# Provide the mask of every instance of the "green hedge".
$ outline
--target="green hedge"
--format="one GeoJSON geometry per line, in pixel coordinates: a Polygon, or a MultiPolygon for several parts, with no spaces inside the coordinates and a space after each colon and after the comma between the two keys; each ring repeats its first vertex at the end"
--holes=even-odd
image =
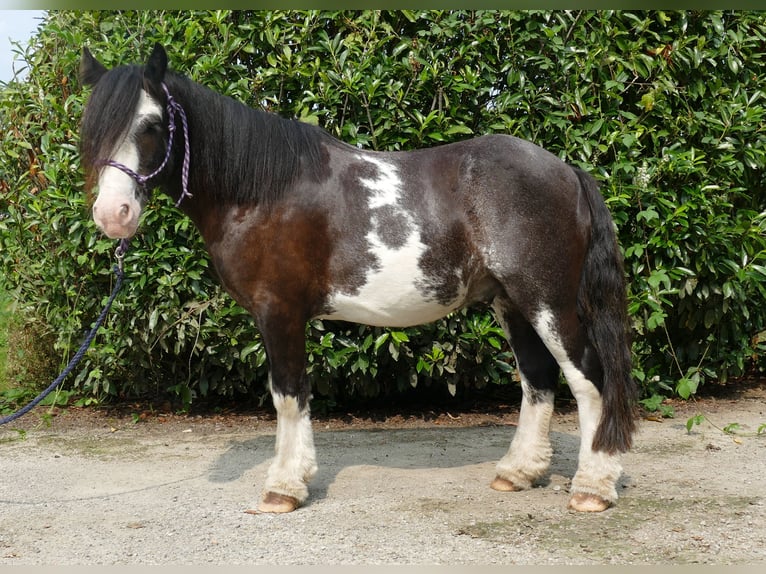
{"type": "MultiPolygon", "coordinates": [[[[508,133],[531,140],[597,176],[619,229],[629,281],[630,312],[635,325],[635,373],[647,397],[675,393],[688,397],[703,380],[724,380],[762,366],[766,273],[765,117],[764,66],[766,19],[759,12],[498,12],[494,11],[200,12],[50,12],[27,56],[29,79],[0,86],[0,121],[3,139],[0,160],[0,284],[21,303],[24,317],[42,324],[54,335],[54,354],[71,355],[110,291],[113,243],[100,236],[90,218],[77,151],[79,122],[87,91],[76,82],[81,47],[86,44],[107,67],[144,60],[155,40],[165,44],[174,68],[220,92],[257,107],[318,124],[345,141],[376,149],[413,149],[490,133],[508,133]]],[[[164,196],[155,195],[127,260],[128,282],[94,347],[69,385],[99,395],[157,395],[169,391],[188,402],[197,396],[266,395],[266,358],[253,321],[216,286],[198,233],[164,196]]],[[[417,384],[446,384],[451,392],[510,381],[513,361],[502,334],[485,309],[457,313],[436,324],[397,330],[316,321],[309,325],[309,370],[316,396],[329,401],[394,394],[417,384]]]]}

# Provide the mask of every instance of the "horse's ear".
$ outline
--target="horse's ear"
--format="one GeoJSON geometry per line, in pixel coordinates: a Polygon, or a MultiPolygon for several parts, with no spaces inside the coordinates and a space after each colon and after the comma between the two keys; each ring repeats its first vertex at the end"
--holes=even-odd
{"type": "Polygon", "coordinates": [[[152,53],[149,58],[145,67],[144,76],[145,81],[157,85],[163,81],[167,68],[168,60],[166,52],[164,48],[159,43],[155,43],[152,53]]]}
{"type": "Polygon", "coordinates": [[[81,83],[84,85],[95,85],[101,77],[107,72],[107,69],[99,62],[96,59],[86,47],[84,47],[82,57],[80,63],[79,75],[81,83]]]}

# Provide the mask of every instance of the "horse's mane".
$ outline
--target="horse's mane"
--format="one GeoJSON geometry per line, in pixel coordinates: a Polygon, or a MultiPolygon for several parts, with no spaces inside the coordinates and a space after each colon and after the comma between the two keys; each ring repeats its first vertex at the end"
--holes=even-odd
{"type": "Polygon", "coordinates": [[[285,119],[275,114],[253,109],[233,99],[219,94],[184,77],[169,73],[166,79],[170,92],[186,109],[190,124],[192,187],[204,186],[218,199],[231,201],[238,204],[254,203],[270,203],[280,198],[299,174],[314,180],[320,180],[327,163],[323,159],[322,143],[334,140],[323,129],[295,120],[285,119]]]}
{"type": "MultiPolygon", "coordinates": [[[[269,204],[280,198],[299,175],[315,180],[323,179],[323,142],[337,141],[320,128],[299,121],[286,119],[274,114],[253,109],[233,99],[217,93],[181,75],[169,71],[165,78],[169,91],[185,110],[188,118],[191,153],[190,174],[190,189],[203,190],[217,201],[239,204],[261,203],[269,204]]],[[[81,151],[84,165],[88,166],[101,157],[109,157],[128,127],[138,101],[143,81],[143,66],[121,66],[104,75],[95,87],[83,121],[81,151]]],[[[175,145],[179,146],[182,139],[178,124],[175,145]]]]}

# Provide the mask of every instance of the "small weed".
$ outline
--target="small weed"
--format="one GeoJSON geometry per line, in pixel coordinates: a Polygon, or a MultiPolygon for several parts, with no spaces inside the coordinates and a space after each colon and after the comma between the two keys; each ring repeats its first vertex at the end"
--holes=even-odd
{"type": "Polygon", "coordinates": [[[742,424],[735,422],[730,423],[722,427],[716,424],[705,414],[699,413],[689,418],[686,422],[686,428],[689,433],[694,426],[700,425],[706,421],[714,428],[725,434],[740,437],[745,437],[766,436],[766,423],[761,424],[755,432],[743,432],[742,424]]]}
{"type": "Polygon", "coordinates": [[[646,410],[653,413],[656,412],[661,415],[662,418],[674,418],[675,414],[674,408],[670,405],[663,404],[665,399],[664,395],[654,394],[652,396],[641,400],[640,403],[646,410]]]}
{"type": "Polygon", "coordinates": [[[688,433],[690,433],[693,426],[702,424],[706,420],[705,416],[701,414],[698,414],[694,416],[689,418],[686,422],[686,428],[688,433]]]}
{"type": "Polygon", "coordinates": [[[24,441],[27,437],[27,431],[23,429],[14,428],[12,429],[7,429],[18,434],[14,437],[10,436],[3,436],[0,440],[0,444],[4,444],[12,442],[16,440],[24,441]]]}
{"type": "Polygon", "coordinates": [[[74,406],[79,407],[83,407],[98,406],[101,402],[99,398],[92,396],[85,396],[79,398],[74,404],[74,406]]]}

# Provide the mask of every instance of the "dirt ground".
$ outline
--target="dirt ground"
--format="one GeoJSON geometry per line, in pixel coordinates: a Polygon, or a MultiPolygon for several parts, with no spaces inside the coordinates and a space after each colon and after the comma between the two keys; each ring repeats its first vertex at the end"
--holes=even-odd
{"type": "Polygon", "coordinates": [[[319,469],[307,505],[288,515],[251,515],[243,512],[256,503],[273,450],[275,419],[269,410],[189,416],[160,411],[66,409],[44,419],[39,408],[0,433],[0,565],[365,564],[467,565],[472,564],[688,564],[749,565],[766,563],[766,433],[756,434],[766,420],[766,386],[760,383],[688,404],[678,403],[674,419],[642,418],[635,448],[624,457],[617,505],[601,514],[577,514],[566,508],[579,442],[576,412],[569,405],[558,410],[552,426],[554,460],[548,477],[529,492],[501,493],[489,489],[495,463],[508,448],[518,417],[517,405],[484,405],[465,410],[433,409],[314,418],[319,469]],[[701,413],[707,418],[687,433],[686,420],[701,413]],[[731,422],[740,424],[735,436],[720,430],[731,422]]]}

